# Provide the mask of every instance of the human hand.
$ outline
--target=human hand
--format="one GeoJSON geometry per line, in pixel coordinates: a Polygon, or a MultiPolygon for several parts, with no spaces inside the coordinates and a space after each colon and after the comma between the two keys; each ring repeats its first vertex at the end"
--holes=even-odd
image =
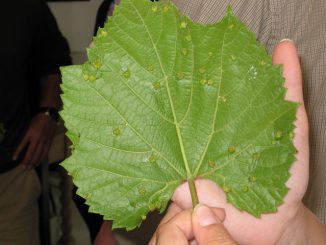
{"type": "Polygon", "coordinates": [[[182,210],[176,203],[172,203],[148,245],[170,244],[168,245],[176,244],[180,245],[185,244],[189,244],[189,242],[194,241],[192,244],[205,245],[233,245],[235,243],[227,232],[222,223],[225,218],[225,214],[223,210],[218,208],[211,208],[200,204],[195,207],[194,212],[190,209],[182,210]]]}
{"type": "Polygon", "coordinates": [[[27,147],[26,153],[21,165],[25,168],[29,169],[38,164],[45,159],[49,151],[55,133],[56,123],[48,116],[41,113],[35,115],[30,124],[28,129],[19,145],[18,146],[13,156],[13,161],[17,160],[22,151],[27,147]]]}
{"type": "MultiPolygon", "coordinates": [[[[290,41],[284,41],[277,45],[274,51],[273,58],[274,64],[283,64],[283,74],[286,80],[285,86],[288,90],[285,99],[301,103],[297,113],[297,117],[295,135],[293,142],[298,152],[296,156],[296,160],[293,164],[290,170],[291,176],[285,184],[290,189],[284,198],[284,202],[278,209],[277,213],[263,214],[259,219],[254,217],[247,213],[239,211],[226,201],[226,197],[222,189],[212,182],[207,180],[200,179],[196,180],[196,188],[200,202],[212,207],[219,207],[224,209],[226,213],[226,218],[223,223],[230,234],[239,244],[290,244],[285,242],[287,236],[293,235],[293,228],[300,229],[300,227],[293,225],[305,209],[302,203],[302,199],[306,190],[308,181],[309,163],[308,132],[308,126],[307,117],[303,102],[301,71],[298,58],[294,44],[290,41]]],[[[187,182],[176,190],[172,199],[175,202],[183,209],[188,209],[192,206],[190,194],[187,182]]]]}

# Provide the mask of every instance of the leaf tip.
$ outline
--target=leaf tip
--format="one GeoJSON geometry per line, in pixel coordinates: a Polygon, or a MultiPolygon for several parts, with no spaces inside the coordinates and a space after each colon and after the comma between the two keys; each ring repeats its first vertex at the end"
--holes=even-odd
{"type": "Polygon", "coordinates": [[[227,10],[227,16],[230,17],[234,17],[235,15],[233,10],[231,6],[232,5],[228,5],[227,10]]]}

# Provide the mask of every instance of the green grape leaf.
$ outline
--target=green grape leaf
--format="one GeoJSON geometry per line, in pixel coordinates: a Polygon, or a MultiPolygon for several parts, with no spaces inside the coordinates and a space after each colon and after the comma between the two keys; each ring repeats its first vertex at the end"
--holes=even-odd
{"type": "Polygon", "coordinates": [[[125,0],[116,8],[114,16],[110,17],[105,27],[99,30],[88,53],[88,61],[84,64],[62,68],[63,80],[62,84],[64,108],[61,113],[68,131],[68,135],[73,143],[73,154],[62,164],[72,176],[78,188],[78,194],[85,198],[90,206],[90,211],[104,215],[104,219],[113,220],[113,228],[124,227],[128,230],[136,228],[151,210],[163,211],[176,188],[182,183],[199,177],[215,181],[226,192],[228,200],[237,208],[258,217],[263,213],[276,211],[288,190],[285,183],[289,176],[289,169],[295,158],[292,137],[297,104],[284,100],[285,92],[281,66],[275,67],[263,46],[257,42],[255,36],[234,15],[230,9],[221,22],[211,25],[194,24],[188,17],[182,15],[172,3],[153,3],[147,0],[125,0]]]}

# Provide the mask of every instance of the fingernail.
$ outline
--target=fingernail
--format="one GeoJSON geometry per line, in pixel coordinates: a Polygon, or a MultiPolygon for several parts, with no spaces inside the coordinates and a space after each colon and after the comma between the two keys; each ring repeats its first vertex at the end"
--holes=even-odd
{"type": "Polygon", "coordinates": [[[293,40],[286,38],[283,39],[279,41],[281,42],[279,43],[287,41],[292,42],[293,42],[293,40]]]}
{"type": "Polygon", "coordinates": [[[207,226],[214,224],[221,223],[221,222],[212,211],[211,209],[204,205],[200,204],[196,206],[194,210],[196,216],[197,216],[199,224],[204,227],[207,226]]]}

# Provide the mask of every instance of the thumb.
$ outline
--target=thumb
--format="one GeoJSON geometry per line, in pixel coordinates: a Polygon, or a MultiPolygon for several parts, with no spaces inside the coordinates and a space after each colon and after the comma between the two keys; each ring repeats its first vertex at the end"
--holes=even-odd
{"type": "Polygon", "coordinates": [[[200,204],[195,207],[192,217],[192,222],[194,235],[198,245],[234,245],[236,244],[229,234],[221,222],[225,219],[225,214],[223,209],[214,208],[210,208],[204,205],[200,204]]]}

